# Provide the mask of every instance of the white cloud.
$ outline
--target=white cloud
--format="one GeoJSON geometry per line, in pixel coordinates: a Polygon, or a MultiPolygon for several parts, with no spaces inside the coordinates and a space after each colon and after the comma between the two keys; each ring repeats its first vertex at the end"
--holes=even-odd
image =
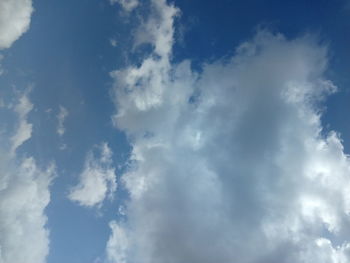
{"type": "Polygon", "coordinates": [[[112,47],[116,47],[118,43],[116,39],[112,38],[111,40],[110,38],[110,43],[112,47]]]}
{"type": "Polygon", "coordinates": [[[161,263],[197,262],[284,263],[302,262],[335,263],[345,263],[350,261],[349,241],[350,182],[350,161],[343,148],[339,135],[334,132],[325,135],[322,129],[320,105],[326,96],[336,90],[335,86],[323,76],[327,68],[327,48],[310,36],[289,40],[281,35],[262,30],[251,40],[240,45],[232,59],[205,64],[201,73],[193,72],[189,60],[175,65],[170,62],[173,40],[173,21],[177,10],[162,0],[152,0],[153,13],[142,28],[149,37],[143,39],[154,46],[153,52],[138,66],[133,66],[111,73],[115,80],[114,95],[117,113],[113,118],[115,124],[127,134],[131,141],[132,151],[129,170],[121,177],[131,197],[125,212],[128,220],[125,224],[111,223],[112,232],[106,251],[110,262],[161,263]]]}
{"type": "Polygon", "coordinates": [[[136,8],[139,4],[139,1],[137,0],[110,0],[111,5],[112,4],[117,3],[122,6],[125,11],[130,12],[136,8]]]}
{"type": "Polygon", "coordinates": [[[128,246],[128,238],[126,233],[123,227],[119,226],[119,224],[114,221],[110,222],[110,227],[112,231],[112,235],[108,241],[106,251],[107,249],[107,254],[108,260],[113,261],[120,263],[124,263],[128,262],[126,253],[128,246]]]}
{"type": "Polygon", "coordinates": [[[15,164],[13,161],[8,161],[3,158],[0,161],[1,165],[0,188],[0,263],[22,262],[31,263],[45,263],[49,250],[49,233],[46,228],[47,218],[44,211],[50,200],[49,186],[54,172],[54,167],[50,166],[45,171],[38,168],[33,158],[27,158],[15,164]]]}
{"type": "Polygon", "coordinates": [[[67,117],[69,114],[68,110],[64,107],[60,105],[59,108],[59,112],[57,116],[58,124],[57,128],[57,132],[59,136],[63,136],[63,135],[65,132],[64,122],[67,117]]]}
{"type": "Polygon", "coordinates": [[[49,250],[49,230],[46,228],[47,218],[44,211],[50,200],[49,186],[54,175],[54,166],[50,165],[45,169],[39,168],[33,157],[20,158],[16,156],[15,149],[19,146],[26,140],[30,138],[31,130],[31,125],[26,120],[27,115],[33,107],[27,96],[26,92],[19,97],[19,103],[13,108],[20,124],[15,135],[9,138],[4,131],[0,140],[0,247],[0,263],[24,262],[27,263],[45,263],[49,250]]]}
{"type": "Polygon", "coordinates": [[[17,105],[14,108],[14,110],[18,116],[18,122],[16,132],[10,139],[12,144],[11,151],[11,153],[13,156],[17,148],[21,146],[24,142],[31,138],[32,130],[32,124],[31,124],[27,121],[27,117],[30,112],[33,108],[33,104],[29,101],[28,94],[30,90],[28,90],[22,94],[17,105]]]}
{"type": "Polygon", "coordinates": [[[116,182],[115,169],[112,165],[112,152],[106,143],[102,143],[99,147],[100,152],[98,157],[94,156],[92,151],[88,153],[82,173],[80,175],[80,180],[77,186],[72,188],[68,196],[70,200],[77,202],[83,206],[91,207],[96,206],[100,206],[107,196],[112,199],[117,186],[116,182]]]}
{"type": "MultiPolygon", "coordinates": [[[[175,16],[179,15],[179,9],[178,9],[171,5],[166,5],[165,1],[160,0],[158,1],[152,1],[151,9],[151,13],[147,21],[141,24],[137,31],[136,30],[134,47],[136,47],[141,44],[146,43],[152,44],[154,47],[154,55],[158,56],[162,59],[167,59],[171,52],[174,35],[173,21],[175,16]]],[[[157,59],[153,58],[153,61],[157,61],[157,59]]],[[[144,65],[147,67],[148,65],[144,65]]]]}
{"type": "Polygon", "coordinates": [[[0,3],[0,49],[8,48],[24,33],[29,29],[30,22],[33,9],[31,0],[1,0],[0,3]]]}

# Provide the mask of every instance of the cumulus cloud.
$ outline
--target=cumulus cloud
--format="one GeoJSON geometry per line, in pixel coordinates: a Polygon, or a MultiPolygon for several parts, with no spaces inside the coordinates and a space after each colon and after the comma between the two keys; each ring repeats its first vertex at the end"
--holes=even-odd
{"type": "Polygon", "coordinates": [[[30,138],[31,132],[31,125],[26,120],[26,116],[33,106],[29,100],[26,92],[19,97],[19,102],[14,108],[20,124],[14,137],[9,137],[3,132],[0,141],[0,229],[0,263],[24,262],[29,263],[45,263],[49,250],[49,233],[46,227],[47,219],[44,211],[50,200],[49,186],[54,176],[55,170],[54,165],[50,165],[44,169],[38,167],[33,157],[19,158],[13,151],[26,140],[30,138]]]}
{"type": "Polygon", "coordinates": [[[78,203],[83,206],[91,207],[96,206],[100,206],[107,196],[112,199],[117,187],[116,180],[115,169],[112,165],[112,152],[106,143],[102,143],[99,147],[99,155],[97,158],[92,151],[88,153],[82,173],[81,173],[78,185],[72,188],[68,196],[69,199],[78,203]]]}
{"type": "Polygon", "coordinates": [[[57,116],[58,124],[57,129],[57,133],[59,136],[63,136],[64,132],[65,134],[65,129],[64,124],[65,120],[69,114],[68,110],[64,107],[60,105],[59,108],[59,112],[57,116]]]}
{"type": "Polygon", "coordinates": [[[112,4],[117,3],[122,6],[125,11],[130,12],[136,8],[139,4],[139,1],[137,0],[110,0],[111,5],[112,4]]]}
{"type": "Polygon", "coordinates": [[[29,29],[30,22],[33,9],[31,0],[1,0],[0,3],[0,49],[8,48],[24,33],[29,29]]]}
{"type": "Polygon", "coordinates": [[[221,262],[260,263],[292,263],[296,262],[343,263],[350,261],[349,227],[350,197],[350,159],[344,152],[341,140],[336,132],[325,133],[321,125],[322,101],[337,88],[324,76],[327,69],[327,48],[310,35],[287,40],[283,35],[261,30],[250,40],[241,44],[231,58],[203,65],[201,73],[192,71],[190,60],[175,64],[170,61],[173,42],[174,20],[178,10],[164,0],[152,0],[151,4],[153,12],[149,19],[146,33],[154,37],[147,39],[154,49],[140,65],[128,67],[111,73],[115,81],[114,96],[117,112],[113,119],[116,126],[127,134],[133,147],[128,171],[122,175],[122,182],[131,195],[126,210],[127,222],[111,222],[112,233],[106,251],[111,262],[176,263],[184,262],[203,263],[221,262]]]}

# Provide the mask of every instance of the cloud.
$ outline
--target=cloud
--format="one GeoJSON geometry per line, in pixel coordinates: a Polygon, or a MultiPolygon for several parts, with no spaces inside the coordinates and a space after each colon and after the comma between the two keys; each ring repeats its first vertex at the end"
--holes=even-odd
{"type": "Polygon", "coordinates": [[[125,11],[130,12],[136,8],[139,4],[138,0],[110,0],[111,5],[112,4],[117,3],[122,6],[125,11]]]}
{"type": "Polygon", "coordinates": [[[0,260],[1,263],[23,262],[30,263],[45,263],[49,250],[49,233],[46,228],[47,218],[44,211],[50,200],[49,186],[54,174],[54,166],[50,165],[47,169],[43,170],[39,169],[36,164],[34,159],[30,157],[22,160],[17,164],[12,161],[6,161],[2,158],[0,161],[2,168],[0,179],[0,260]]]}
{"type": "Polygon", "coordinates": [[[10,139],[12,144],[11,150],[11,154],[14,155],[17,148],[21,146],[24,142],[31,138],[32,130],[32,124],[31,124],[27,121],[27,117],[33,108],[33,104],[30,101],[28,97],[30,90],[28,90],[25,92],[20,96],[18,104],[14,107],[14,110],[18,117],[18,120],[16,132],[10,139]]]}
{"type": "Polygon", "coordinates": [[[107,248],[106,246],[108,260],[113,261],[120,263],[124,263],[128,262],[127,256],[126,252],[128,247],[128,238],[126,232],[123,227],[118,224],[117,222],[113,221],[110,223],[110,227],[112,231],[112,234],[109,240],[108,239],[107,248]]]}
{"type": "Polygon", "coordinates": [[[116,47],[118,45],[118,41],[116,39],[112,38],[111,40],[110,38],[110,43],[112,47],[116,47]]]}
{"type": "Polygon", "coordinates": [[[115,81],[114,96],[117,112],[113,117],[115,125],[126,133],[132,145],[132,152],[128,171],[122,175],[122,180],[130,195],[126,210],[127,222],[111,222],[111,234],[106,251],[110,262],[176,263],[180,262],[221,263],[233,262],[248,263],[286,263],[299,262],[342,263],[350,261],[349,237],[350,188],[349,179],[350,165],[349,158],[344,152],[340,136],[335,132],[325,133],[321,125],[322,101],[337,88],[324,76],[327,69],[327,48],[310,35],[288,40],[282,35],[263,30],[258,31],[254,38],[241,44],[231,58],[202,65],[201,73],[192,71],[190,61],[184,61],[178,64],[171,63],[171,51],[173,43],[174,19],[179,10],[161,0],[152,0],[151,4],[153,12],[145,26],[141,26],[151,38],[143,39],[153,46],[153,50],[139,66],[131,66],[111,73],[115,81]]]}
{"type": "Polygon", "coordinates": [[[116,190],[117,186],[116,182],[115,169],[112,165],[112,152],[106,143],[102,143],[99,147],[99,157],[95,156],[92,151],[88,153],[82,173],[80,175],[80,180],[77,186],[73,187],[70,192],[68,196],[69,199],[78,203],[83,206],[91,207],[96,206],[100,206],[106,197],[113,198],[113,195],[116,190]]]}
{"type": "Polygon", "coordinates": [[[68,110],[64,107],[60,105],[59,108],[59,112],[57,116],[58,124],[57,129],[57,133],[59,136],[63,136],[65,132],[64,122],[67,117],[69,114],[68,110]]]}
{"type": "Polygon", "coordinates": [[[22,262],[31,263],[45,263],[49,250],[49,230],[46,228],[47,218],[45,214],[45,210],[50,200],[50,196],[49,187],[55,173],[55,168],[53,164],[48,165],[45,169],[39,168],[34,158],[29,156],[24,158],[17,157],[14,150],[30,137],[32,126],[27,122],[26,117],[33,106],[27,96],[27,92],[19,96],[19,103],[13,108],[20,124],[14,137],[8,137],[5,132],[2,134],[0,142],[0,231],[0,263],[22,262]]]}
{"type": "Polygon", "coordinates": [[[30,22],[33,9],[31,0],[2,0],[0,3],[0,49],[8,48],[23,34],[29,29],[30,22]]]}

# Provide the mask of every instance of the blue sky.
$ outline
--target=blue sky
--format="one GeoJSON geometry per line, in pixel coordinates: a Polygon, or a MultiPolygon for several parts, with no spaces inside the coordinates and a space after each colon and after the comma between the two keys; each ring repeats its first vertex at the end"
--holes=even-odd
{"type": "Polygon", "coordinates": [[[350,3],[344,0],[326,1],[280,1],[120,0],[63,1],[41,0],[0,0],[0,263],[176,263],[191,262],[290,263],[295,262],[350,263],[350,166],[349,85],[350,3]]]}

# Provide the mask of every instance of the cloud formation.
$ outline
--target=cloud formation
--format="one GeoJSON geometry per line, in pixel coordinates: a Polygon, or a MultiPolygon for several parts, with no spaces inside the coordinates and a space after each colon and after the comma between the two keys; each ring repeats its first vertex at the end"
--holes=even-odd
{"type": "Polygon", "coordinates": [[[65,132],[64,122],[67,117],[69,114],[68,110],[64,107],[60,105],[59,108],[59,112],[57,116],[58,123],[57,130],[57,134],[62,137],[65,132]]]}
{"type": "Polygon", "coordinates": [[[30,22],[33,9],[31,0],[1,0],[0,3],[0,50],[3,49],[8,48],[24,33],[29,29],[30,22]]]}
{"type": "Polygon", "coordinates": [[[109,225],[112,231],[112,234],[108,241],[106,249],[107,251],[107,255],[108,259],[112,262],[124,263],[128,262],[127,256],[126,252],[128,248],[128,238],[126,232],[123,227],[119,226],[117,222],[113,221],[109,225]]]}
{"type": "Polygon", "coordinates": [[[30,89],[20,95],[18,104],[15,105],[14,110],[18,117],[18,119],[16,131],[12,137],[10,138],[12,145],[11,150],[11,154],[14,155],[17,148],[21,146],[24,142],[31,138],[32,130],[32,124],[31,124],[27,121],[27,117],[33,108],[33,104],[30,101],[28,97],[28,93],[30,92],[30,89]]]}
{"type": "Polygon", "coordinates": [[[322,101],[337,88],[324,76],[327,69],[327,48],[310,35],[288,40],[282,35],[260,29],[252,40],[243,43],[237,48],[233,57],[203,65],[202,72],[193,72],[190,60],[173,65],[171,58],[174,30],[174,18],[179,11],[164,0],[151,0],[152,13],[142,28],[146,36],[142,41],[152,45],[153,50],[138,67],[133,65],[110,73],[115,81],[114,96],[117,112],[113,119],[116,126],[127,134],[133,147],[128,171],[122,175],[122,180],[130,195],[126,213],[128,220],[124,222],[111,222],[112,233],[106,249],[110,262],[159,263],[167,262],[218,263],[236,262],[245,263],[292,263],[296,262],[345,263],[350,261],[349,224],[350,203],[349,158],[344,152],[341,140],[336,132],[324,133],[321,122],[322,101]]]}
{"type": "Polygon", "coordinates": [[[112,4],[117,3],[122,6],[122,7],[125,11],[130,12],[136,8],[139,4],[139,1],[137,0],[110,0],[111,5],[112,4]]]}
{"type": "Polygon", "coordinates": [[[50,196],[49,187],[55,173],[55,168],[53,164],[44,169],[38,167],[33,157],[27,157],[23,158],[16,156],[15,151],[22,143],[30,138],[32,126],[27,122],[26,117],[33,106],[26,93],[20,95],[19,102],[14,108],[14,111],[17,115],[19,126],[14,136],[10,137],[3,133],[0,140],[0,238],[0,263],[10,263],[15,262],[24,263],[45,263],[49,250],[49,230],[46,228],[47,218],[44,211],[50,200],[50,196]]]}
{"type": "Polygon", "coordinates": [[[24,159],[17,163],[7,160],[1,159],[0,194],[0,263],[24,262],[29,263],[45,263],[49,250],[49,233],[46,227],[47,218],[43,211],[47,206],[50,200],[49,186],[54,174],[54,166],[52,165],[44,170],[38,168],[34,159],[30,157],[24,159]]]}
{"type": "Polygon", "coordinates": [[[80,176],[78,185],[72,188],[68,196],[71,201],[74,201],[83,206],[90,207],[96,206],[100,206],[106,197],[112,199],[117,187],[115,169],[112,165],[112,152],[107,143],[103,143],[98,147],[99,151],[99,156],[95,156],[91,150],[86,157],[84,168],[80,176]]]}

